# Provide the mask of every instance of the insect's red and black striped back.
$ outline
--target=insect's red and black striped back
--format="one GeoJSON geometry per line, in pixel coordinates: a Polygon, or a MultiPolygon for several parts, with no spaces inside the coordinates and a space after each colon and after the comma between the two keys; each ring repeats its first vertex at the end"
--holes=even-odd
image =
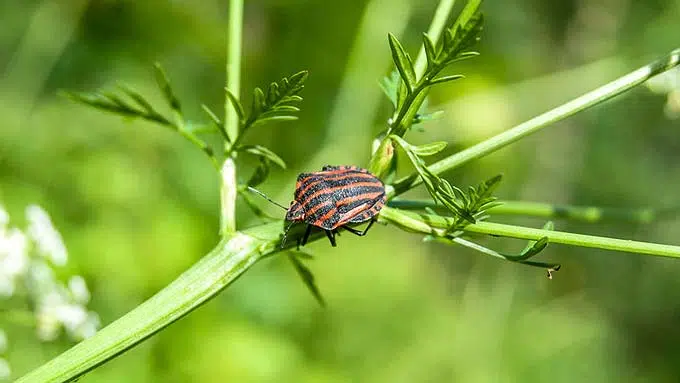
{"type": "Polygon", "coordinates": [[[385,203],[385,189],[383,183],[377,178],[364,169],[352,166],[324,166],[321,172],[303,173],[298,176],[295,192],[295,197],[285,218],[290,221],[302,221],[326,230],[333,230],[348,223],[359,223],[367,221],[376,216],[385,203]]]}

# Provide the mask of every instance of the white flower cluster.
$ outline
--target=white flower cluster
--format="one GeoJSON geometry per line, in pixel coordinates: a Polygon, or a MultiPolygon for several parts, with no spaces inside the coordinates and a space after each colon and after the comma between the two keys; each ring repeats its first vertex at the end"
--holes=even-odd
{"type": "MultiPolygon", "coordinates": [[[[32,205],[25,210],[28,226],[25,231],[9,226],[9,215],[0,204],[0,310],[13,299],[24,299],[32,309],[31,315],[35,318],[37,338],[43,341],[51,341],[57,339],[63,330],[70,339],[77,341],[90,337],[95,333],[100,324],[98,315],[86,308],[90,295],[85,280],[80,276],[71,276],[65,284],[55,275],[55,270],[67,263],[68,258],[66,249],[61,236],[54,227],[47,212],[38,206],[32,205]]],[[[9,379],[11,372],[9,362],[3,357],[8,345],[7,337],[4,331],[0,328],[0,380],[9,379]]]]}

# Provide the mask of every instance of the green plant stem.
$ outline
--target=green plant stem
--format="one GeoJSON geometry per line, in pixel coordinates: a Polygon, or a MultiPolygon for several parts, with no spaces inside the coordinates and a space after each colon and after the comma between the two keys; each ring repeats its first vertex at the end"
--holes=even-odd
{"type": "MultiPolygon", "coordinates": [[[[226,71],[226,88],[234,95],[239,96],[240,92],[240,83],[242,40],[243,18],[243,0],[229,0],[228,19],[228,39],[226,71]]],[[[237,113],[232,106],[227,96],[225,96],[224,106],[225,110],[224,128],[230,141],[234,142],[238,135],[239,122],[237,113]]]]}
{"type": "MultiPolygon", "coordinates": [[[[225,149],[227,156],[220,170],[221,176],[220,193],[221,199],[220,222],[220,233],[224,236],[236,232],[235,210],[237,194],[237,187],[236,168],[234,162],[232,150],[239,137],[239,116],[226,95],[225,96],[225,107],[224,130],[230,142],[225,142],[225,149]]],[[[238,96],[240,91],[241,54],[242,48],[243,0],[229,0],[229,23],[226,72],[226,88],[233,94],[238,96]]]]}
{"type": "MultiPolygon", "coordinates": [[[[566,219],[591,223],[596,223],[604,221],[622,221],[640,223],[648,223],[674,216],[680,213],[680,208],[657,209],[647,208],[637,209],[615,208],[607,208],[592,206],[557,205],[546,203],[522,201],[509,201],[499,200],[500,205],[489,209],[488,213],[492,215],[507,215],[537,217],[549,219],[566,219]]],[[[428,208],[445,212],[449,212],[445,207],[430,200],[391,200],[388,206],[406,210],[421,210],[428,208]]]]}
{"type": "MultiPolygon", "coordinates": [[[[543,128],[627,91],[651,78],[680,64],[680,49],[676,49],[666,56],[617,79],[558,107],[553,109],[471,147],[437,162],[429,166],[430,171],[436,175],[458,167],[471,161],[480,158],[506,146],[522,138],[539,131],[543,128]]],[[[423,180],[415,173],[397,181],[393,186],[389,186],[387,192],[389,198],[400,194],[420,184],[423,180]]]]}
{"type": "MultiPolygon", "coordinates": [[[[554,243],[609,250],[680,258],[680,246],[667,245],[604,237],[579,234],[502,224],[487,222],[480,222],[473,224],[469,224],[463,230],[464,232],[531,240],[537,241],[544,237],[548,239],[549,243],[554,243]]],[[[409,231],[438,236],[443,236],[452,221],[443,217],[400,210],[388,207],[381,209],[380,217],[391,223],[409,231]]]]}
{"type": "Polygon", "coordinates": [[[487,222],[479,222],[465,227],[464,231],[472,233],[485,234],[531,240],[538,240],[544,237],[548,238],[549,243],[554,243],[609,250],[642,254],[680,258],[680,246],[668,245],[613,238],[547,230],[487,222]]]}
{"type": "MultiPolygon", "coordinates": [[[[414,117],[425,100],[429,91],[429,79],[424,77],[426,66],[426,57],[424,48],[421,49],[414,68],[418,80],[417,84],[412,91],[407,96],[400,108],[396,109],[391,119],[388,135],[393,134],[402,137],[411,125],[414,117]]],[[[439,4],[429,28],[428,33],[435,44],[438,41],[445,26],[448,18],[452,10],[455,0],[442,0],[439,4]]]]}
{"type": "Polygon", "coordinates": [[[238,192],[238,188],[236,176],[236,165],[233,157],[226,157],[220,170],[221,181],[220,192],[220,212],[221,216],[220,223],[220,232],[223,237],[230,234],[236,232],[236,224],[235,220],[236,202],[238,192]]]}
{"type": "Polygon", "coordinates": [[[147,301],[101,330],[92,337],[83,341],[32,372],[19,379],[18,382],[60,382],[72,380],[126,351],[203,304],[235,280],[252,265],[265,256],[279,250],[279,239],[282,225],[280,221],[275,223],[260,226],[225,238],[207,255],[173,282],[147,301]]]}
{"type": "MultiPolygon", "coordinates": [[[[447,23],[454,6],[456,0],[441,0],[436,9],[427,33],[435,45],[436,46],[447,23]]],[[[418,78],[422,77],[426,69],[427,61],[424,47],[421,47],[414,66],[415,73],[418,78]]]]}
{"type": "MultiPolygon", "coordinates": [[[[280,240],[283,225],[280,220],[240,232],[224,238],[213,251],[152,298],[98,332],[95,336],[80,343],[22,378],[17,382],[59,382],[72,380],[126,351],[198,307],[221,291],[256,262],[261,259],[281,251],[280,240]]],[[[673,257],[680,257],[680,247],[539,229],[485,222],[465,226],[464,232],[485,234],[532,240],[539,240],[546,236],[550,242],[579,246],[673,257]]],[[[439,236],[443,235],[452,221],[442,217],[383,207],[380,214],[381,219],[408,231],[439,236]]],[[[301,230],[291,230],[288,247],[294,246],[294,237],[301,234],[301,230]]],[[[317,240],[324,237],[317,232],[309,241],[317,240]]]]}
{"type": "MultiPolygon", "coordinates": [[[[391,140],[384,138],[375,146],[379,150],[375,150],[372,157],[369,162],[369,170],[380,178],[384,176],[388,169],[393,154],[392,149],[393,149],[391,140]]],[[[441,0],[438,5],[427,32],[434,44],[438,42],[444,29],[455,4],[455,0],[441,0]]],[[[426,69],[427,59],[424,47],[421,47],[414,68],[417,78],[422,77],[426,69]]],[[[391,120],[395,121],[398,119],[399,110],[395,110],[391,120]]],[[[354,97],[349,98],[354,99],[354,97]]]]}

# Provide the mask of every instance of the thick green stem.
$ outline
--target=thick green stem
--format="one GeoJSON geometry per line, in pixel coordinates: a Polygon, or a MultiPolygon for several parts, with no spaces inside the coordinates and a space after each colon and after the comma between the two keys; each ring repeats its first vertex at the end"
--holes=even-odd
{"type": "Polygon", "coordinates": [[[279,250],[278,246],[281,229],[281,221],[235,234],[222,240],[210,253],[157,294],[122,317],[105,327],[92,337],[83,341],[37,369],[18,380],[18,382],[60,382],[72,380],[126,351],[198,307],[214,296],[231,283],[256,262],[265,256],[279,250]]]}
{"type": "MultiPolygon", "coordinates": [[[[666,56],[575,99],[482,142],[435,163],[429,166],[430,171],[435,174],[440,174],[487,155],[531,134],[535,133],[552,124],[625,92],[655,76],[668,70],[680,64],[680,49],[676,49],[666,56]]],[[[417,174],[417,172],[396,182],[393,186],[388,188],[388,196],[393,197],[411,189],[423,181],[417,174]]]]}

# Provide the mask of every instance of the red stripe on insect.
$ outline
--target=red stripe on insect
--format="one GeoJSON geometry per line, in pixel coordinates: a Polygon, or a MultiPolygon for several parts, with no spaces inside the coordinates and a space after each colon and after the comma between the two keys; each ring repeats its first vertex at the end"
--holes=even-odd
{"type": "Polygon", "coordinates": [[[316,197],[322,195],[335,193],[346,189],[350,189],[363,186],[376,186],[376,182],[359,182],[351,184],[345,185],[341,185],[334,187],[319,190],[306,197],[304,201],[300,202],[303,206],[305,206],[316,197]]]}
{"type": "Polygon", "coordinates": [[[325,206],[326,206],[330,205],[332,201],[323,201],[314,206],[313,208],[307,211],[306,212],[306,217],[310,217],[313,216],[314,213],[325,206]]]}
{"type": "Polygon", "coordinates": [[[344,170],[333,177],[320,177],[317,172],[313,174],[299,180],[296,184],[296,190],[295,195],[299,196],[303,195],[306,191],[322,182],[339,181],[346,179],[355,177],[358,178],[363,178],[375,180],[375,177],[369,174],[360,172],[348,172],[344,170]]]}
{"type": "Polygon", "coordinates": [[[379,191],[378,192],[370,193],[365,193],[354,196],[347,197],[338,201],[336,205],[341,206],[349,204],[358,200],[367,199],[374,199],[383,194],[385,193],[379,191]]]}

